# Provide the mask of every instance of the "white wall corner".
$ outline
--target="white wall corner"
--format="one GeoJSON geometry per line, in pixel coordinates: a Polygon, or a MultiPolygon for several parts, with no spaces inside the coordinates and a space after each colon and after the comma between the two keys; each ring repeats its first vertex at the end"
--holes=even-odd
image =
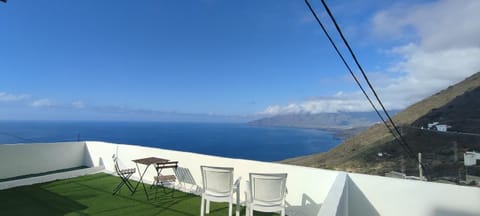
{"type": "Polygon", "coordinates": [[[339,172],[332,187],[330,189],[325,200],[320,209],[317,216],[333,216],[331,215],[340,216],[348,216],[348,177],[347,173],[339,172]]]}

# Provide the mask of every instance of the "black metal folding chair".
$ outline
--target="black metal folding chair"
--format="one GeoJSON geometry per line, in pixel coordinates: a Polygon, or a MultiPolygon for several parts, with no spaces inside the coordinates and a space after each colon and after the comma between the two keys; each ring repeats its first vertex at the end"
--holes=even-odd
{"type": "Polygon", "coordinates": [[[132,194],[135,191],[134,187],[130,181],[129,180],[132,175],[136,172],[136,169],[134,168],[124,169],[120,169],[119,165],[118,164],[118,157],[115,155],[112,156],[113,159],[116,173],[121,179],[121,181],[114,190],[113,195],[114,195],[119,192],[123,185],[126,185],[132,194]]]}
{"type": "Polygon", "coordinates": [[[154,165],[157,172],[157,176],[154,176],[154,182],[151,186],[151,187],[155,187],[155,198],[156,200],[158,190],[158,186],[160,186],[163,188],[163,192],[166,193],[165,190],[165,185],[166,183],[170,183],[173,185],[172,190],[172,197],[175,189],[176,176],[174,175],[162,175],[161,173],[163,169],[170,168],[177,169],[178,165],[178,161],[170,161],[154,165]]]}

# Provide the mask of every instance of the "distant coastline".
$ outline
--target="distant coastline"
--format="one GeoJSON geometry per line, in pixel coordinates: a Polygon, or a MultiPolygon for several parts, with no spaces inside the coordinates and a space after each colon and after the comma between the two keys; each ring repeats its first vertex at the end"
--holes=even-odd
{"type": "Polygon", "coordinates": [[[245,124],[253,126],[269,127],[278,128],[282,128],[303,129],[309,129],[323,131],[331,133],[333,137],[334,137],[343,141],[360,133],[365,130],[369,128],[369,126],[349,127],[342,126],[336,127],[322,127],[308,126],[286,125],[263,125],[255,124],[251,122],[245,124]]]}
{"type": "Polygon", "coordinates": [[[262,126],[251,126],[244,123],[205,123],[165,122],[112,122],[90,121],[0,121],[0,144],[57,142],[90,140],[146,146],[212,155],[263,161],[278,161],[293,157],[297,157],[321,152],[325,152],[338,145],[341,141],[330,132],[323,130],[304,130],[297,128],[262,126]]]}
{"type": "Polygon", "coordinates": [[[378,122],[378,117],[375,112],[340,112],[336,113],[320,113],[314,114],[308,113],[286,114],[267,117],[249,122],[247,124],[255,126],[282,127],[314,129],[325,131],[332,133],[334,137],[343,140],[358,134],[374,124],[378,122]]]}

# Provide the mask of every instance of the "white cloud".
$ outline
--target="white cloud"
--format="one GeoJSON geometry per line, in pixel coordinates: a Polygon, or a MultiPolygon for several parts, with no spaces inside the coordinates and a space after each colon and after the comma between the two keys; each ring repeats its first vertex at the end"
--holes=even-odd
{"type": "Polygon", "coordinates": [[[365,100],[346,99],[340,98],[331,97],[333,98],[318,99],[305,101],[301,103],[292,103],[288,105],[283,107],[277,105],[268,107],[263,111],[258,114],[265,115],[289,114],[298,113],[320,113],[325,112],[329,113],[342,112],[365,111],[371,110],[368,104],[365,100]]]}
{"type": "Polygon", "coordinates": [[[301,113],[325,113],[346,112],[367,111],[371,110],[371,106],[369,105],[368,101],[363,99],[358,93],[345,94],[340,92],[330,97],[318,98],[309,100],[299,103],[292,103],[286,106],[282,106],[276,105],[267,107],[266,109],[258,114],[263,115],[292,114],[301,113]]]}
{"type": "Polygon", "coordinates": [[[478,13],[480,6],[480,1],[476,0],[465,0],[461,1],[455,0],[442,0],[433,3],[420,5],[413,5],[409,6],[403,5],[398,5],[382,11],[376,14],[373,19],[374,31],[377,35],[401,37],[409,28],[413,28],[419,37],[419,46],[423,49],[429,51],[461,48],[480,47],[480,41],[477,36],[480,35],[480,13],[478,13]]]}
{"type": "Polygon", "coordinates": [[[40,99],[33,101],[30,105],[34,107],[50,107],[54,106],[54,104],[50,99],[44,98],[45,99],[40,99]]]}
{"type": "Polygon", "coordinates": [[[378,13],[374,18],[374,27],[376,34],[393,33],[401,35],[408,35],[412,30],[417,34],[418,39],[391,49],[391,53],[398,56],[402,59],[394,64],[388,71],[398,72],[402,75],[391,80],[379,90],[383,98],[393,104],[393,102],[403,104],[403,107],[430,95],[471,75],[480,70],[480,42],[479,38],[480,32],[480,1],[472,0],[457,1],[453,0],[443,0],[434,3],[410,6],[396,6],[378,13]]]}
{"type": "MultiPolygon", "coordinates": [[[[408,6],[402,5],[398,5],[382,11],[376,14],[373,19],[373,31],[378,36],[395,37],[400,38],[416,34],[418,41],[413,41],[417,47],[426,52],[442,51],[452,49],[460,49],[476,47],[480,47],[480,39],[479,41],[480,29],[480,1],[476,0],[464,0],[460,2],[456,0],[443,0],[429,4],[408,6]]],[[[403,46],[409,46],[409,44],[403,46]]]]}
{"type": "MultiPolygon", "coordinates": [[[[466,0],[462,1],[450,0],[442,0],[436,2],[418,5],[397,5],[377,13],[373,18],[373,31],[376,35],[394,41],[408,41],[400,45],[390,48],[388,54],[397,56],[399,61],[393,63],[391,67],[385,68],[383,74],[387,75],[378,80],[372,81],[387,109],[401,109],[434,93],[464,79],[480,70],[480,12],[480,0],[466,0]]],[[[363,95],[358,92],[342,93],[326,98],[313,99],[298,103],[293,103],[286,106],[273,105],[269,107],[260,113],[271,115],[289,113],[308,112],[315,113],[322,112],[361,111],[372,110],[363,95]]]]}
{"type": "Polygon", "coordinates": [[[79,101],[75,101],[71,103],[72,106],[77,109],[82,109],[86,107],[85,103],[83,101],[77,100],[79,101]]]}
{"type": "Polygon", "coordinates": [[[0,92],[0,102],[4,102],[19,101],[25,99],[29,97],[29,95],[23,94],[17,95],[4,92],[0,92]]]}

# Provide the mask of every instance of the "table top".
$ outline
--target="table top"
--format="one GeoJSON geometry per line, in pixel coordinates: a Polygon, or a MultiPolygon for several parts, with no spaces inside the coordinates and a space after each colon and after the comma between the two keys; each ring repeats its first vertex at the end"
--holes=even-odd
{"type": "Polygon", "coordinates": [[[144,158],[132,160],[133,162],[147,165],[156,164],[160,164],[165,163],[170,161],[167,159],[160,158],[154,157],[146,157],[148,158],[144,158]]]}

